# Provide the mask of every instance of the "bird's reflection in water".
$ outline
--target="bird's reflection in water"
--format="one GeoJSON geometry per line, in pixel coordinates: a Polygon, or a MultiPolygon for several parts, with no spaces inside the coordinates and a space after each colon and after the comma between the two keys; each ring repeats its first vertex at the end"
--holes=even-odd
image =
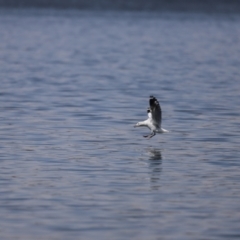
{"type": "Polygon", "coordinates": [[[151,171],[150,170],[151,175],[150,177],[152,185],[152,189],[156,190],[159,189],[160,185],[160,181],[159,183],[160,178],[160,174],[162,170],[162,155],[160,150],[158,149],[151,148],[146,150],[149,156],[149,167],[151,171]]]}

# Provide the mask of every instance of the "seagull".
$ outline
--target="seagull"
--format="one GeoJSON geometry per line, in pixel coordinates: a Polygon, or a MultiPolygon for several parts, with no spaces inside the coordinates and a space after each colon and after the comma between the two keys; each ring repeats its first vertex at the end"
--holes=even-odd
{"type": "Polygon", "coordinates": [[[151,134],[142,137],[149,139],[156,135],[156,133],[165,133],[169,132],[168,130],[161,128],[162,114],[160,105],[158,101],[154,96],[150,96],[149,103],[150,106],[147,110],[148,115],[148,119],[144,121],[140,122],[139,122],[133,127],[139,127],[144,126],[148,127],[151,131],[151,134]]]}

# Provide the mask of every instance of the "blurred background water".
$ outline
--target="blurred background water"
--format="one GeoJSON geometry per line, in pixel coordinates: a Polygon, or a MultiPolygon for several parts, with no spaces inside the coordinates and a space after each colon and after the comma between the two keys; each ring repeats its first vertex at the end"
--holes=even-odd
{"type": "Polygon", "coordinates": [[[0,160],[0,239],[150,239],[240,239],[240,149],[240,79],[240,18],[238,14],[218,14],[171,12],[83,11],[75,10],[33,9],[0,9],[0,160]],[[157,135],[148,141],[141,136],[150,132],[147,128],[132,128],[136,122],[147,119],[148,96],[154,94],[160,101],[163,113],[163,128],[170,130],[169,134],[157,135]]]}

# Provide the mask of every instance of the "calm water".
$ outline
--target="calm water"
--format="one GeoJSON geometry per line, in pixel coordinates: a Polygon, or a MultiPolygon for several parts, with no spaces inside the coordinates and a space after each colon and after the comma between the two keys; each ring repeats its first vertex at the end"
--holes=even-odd
{"type": "Polygon", "coordinates": [[[240,239],[240,234],[240,36],[240,15],[216,15],[172,13],[83,12],[79,11],[27,10],[0,10],[0,17],[0,181],[0,239],[135,239],[139,240],[182,239],[240,239]],[[149,129],[133,128],[134,123],[147,118],[148,97],[153,93],[161,103],[163,114],[163,127],[172,132],[146,140],[141,136],[148,133],[149,129]]]}

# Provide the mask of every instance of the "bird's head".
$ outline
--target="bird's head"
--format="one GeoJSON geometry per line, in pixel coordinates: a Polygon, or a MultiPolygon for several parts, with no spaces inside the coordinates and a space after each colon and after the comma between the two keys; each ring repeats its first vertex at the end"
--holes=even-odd
{"type": "Polygon", "coordinates": [[[138,123],[135,124],[134,127],[139,127],[140,125],[139,121],[138,123]]]}

